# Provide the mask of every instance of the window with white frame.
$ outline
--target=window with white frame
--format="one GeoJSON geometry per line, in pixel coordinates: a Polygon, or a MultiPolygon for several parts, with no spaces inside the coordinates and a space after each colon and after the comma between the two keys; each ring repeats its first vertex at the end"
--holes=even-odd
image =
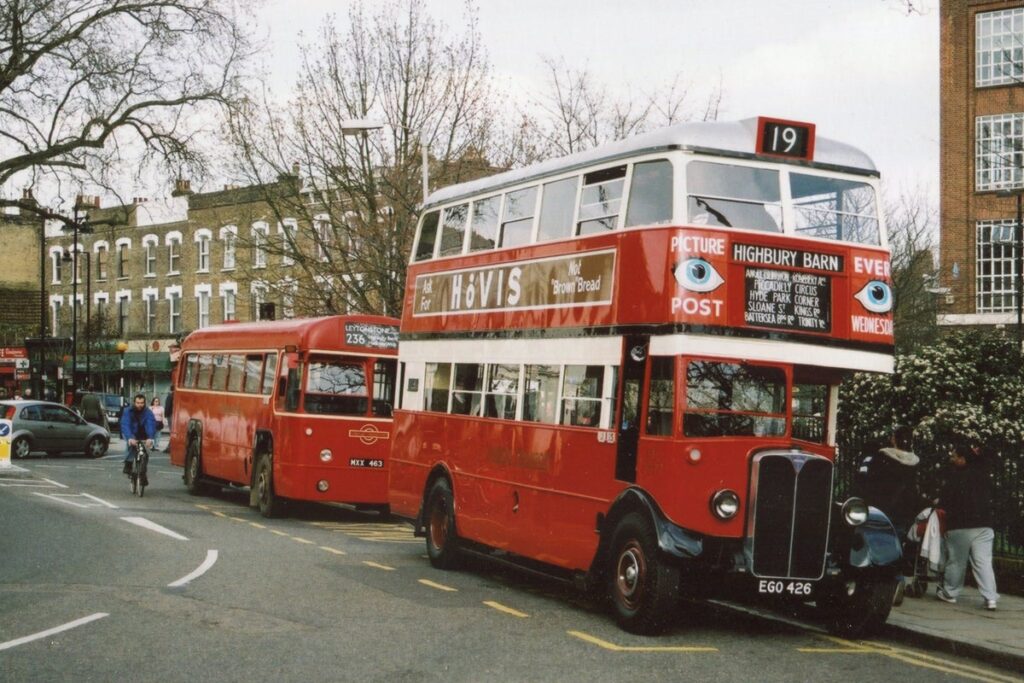
{"type": "Polygon", "coordinates": [[[128,332],[128,326],[130,301],[130,297],[125,295],[120,295],[117,300],[118,306],[118,336],[125,336],[128,332]]]}
{"type": "Polygon", "coordinates": [[[1018,7],[990,12],[981,12],[976,15],[976,39],[975,43],[976,71],[975,75],[977,87],[1017,84],[1024,82],[1024,7],[1018,7]]]}
{"type": "Polygon", "coordinates": [[[267,227],[262,224],[255,224],[252,229],[253,268],[265,268],[267,264],[267,227]]]}
{"type": "Polygon", "coordinates": [[[204,328],[210,325],[210,291],[206,289],[196,291],[197,309],[197,328],[204,328]]]}
{"type": "Polygon", "coordinates": [[[157,332],[157,293],[153,291],[144,294],[144,298],[146,310],[146,333],[152,334],[157,332]]]}
{"type": "Polygon", "coordinates": [[[130,247],[129,243],[122,242],[117,244],[118,263],[117,274],[117,278],[127,278],[128,262],[128,251],[130,247]]]}
{"type": "Polygon", "coordinates": [[[319,217],[314,220],[314,235],[316,242],[316,252],[318,261],[327,261],[329,257],[329,251],[333,241],[333,233],[330,221],[325,217],[319,217]]]}
{"type": "Polygon", "coordinates": [[[296,238],[297,238],[296,225],[295,220],[287,219],[281,223],[280,228],[282,244],[282,264],[287,266],[294,264],[298,252],[296,238]]]}
{"type": "Polygon", "coordinates": [[[85,258],[81,249],[76,251],[69,251],[68,256],[72,261],[72,265],[74,276],[74,281],[79,284],[82,283],[82,271],[85,262],[85,258]]]}
{"type": "Polygon", "coordinates": [[[51,299],[51,315],[52,313],[51,326],[52,336],[58,337],[62,335],[62,330],[60,322],[60,316],[62,305],[62,301],[58,298],[56,299],[51,299]]]}
{"type": "Polygon", "coordinates": [[[179,289],[173,289],[168,292],[167,297],[169,304],[169,332],[172,334],[178,334],[181,330],[181,293],[179,289]]]}
{"type": "Polygon", "coordinates": [[[168,251],[168,258],[169,274],[175,274],[179,272],[181,252],[181,241],[180,237],[173,237],[167,241],[168,251]]]}
{"type": "Polygon", "coordinates": [[[100,281],[106,280],[108,276],[108,250],[106,246],[102,246],[97,248],[95,252],[96,268],[96,278],[100,281]]]}
{"type": "Polygon", "coordinates": [[[1011,219],[978,221],[976,228],[976,313],[1010,312],[1016,310],[1014,242],[1015,221],[1011,219]]]}
{"type": "Polygon", "coordinates": [[[60,284],[62,280],[63,250],[58,250],[56,251],[51,251],[52,275],[51,284],[60,284]]]}
{"type": "Polygon", "coordinates": [[[225,289],[222,294],[223,304],[223,321],[236,320],[236,291],[233,289],[225,289]]]}
{"type": "Polygon", "coordinates": [[[223,243],[223,269],[227,270],[234,269],[236,264],[236,242],[237,236],[232,228],[226,228],[221,230],[221,239],[223,243]]]}
{"type": "Polygon", "coordinates": [[[1024,161],[1024,113],[1008,113],[976,117],[976,191],[982,191],[1018,187],[1022,185],[1024,161]]]}
{"type": "Polygon", "coordinates": [[[145,265],[145,276],[154,277],[156,273],[157,243],[155,237],[154,239],[145,241],[144,243],[145,265]]]}
{"type": "Polygon", "coordinates": [[[100,330],[105,329],[105,323],[108,312],[108,294],[104,293],[100,293],[95,296],[94,309],[94,319],[99,322],[100,330]]]}
{"type": "Polygon", "coordinates": [[[208,272],[210,263],[210,237],[207,235],[200,235],[197,239],[197,270],[200,272],[208,272]]]}
{"type": "Polygon", "coordinates": [[[283,284],[282,289],[282,318],[287,319],[295,318],[295,300],[298,288],[297,282],[288,282],[283,284]]]}
{"type": "Polygon", "coordinates": [[[266,302],[268,288],[266,284],[260,283],[253,283],[251,286],[251,304],[250,319],[255,321],[260,319],[259,313],[261,305],[266,302]]]}

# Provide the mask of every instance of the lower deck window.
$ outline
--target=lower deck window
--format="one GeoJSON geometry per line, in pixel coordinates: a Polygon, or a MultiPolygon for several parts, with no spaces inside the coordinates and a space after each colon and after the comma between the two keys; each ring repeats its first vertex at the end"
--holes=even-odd
{"type": "Polygon", "coordinates": [[[782,436],[786,429],[786,375],[780,368],[705,361],[691,361],[687,367],[686,404],[683,423],[684,435],[694,437],[719,436],[782,436]]]}
{"type": "Polygon", "coordinates": [[[601,413],[601,400],[604,377],[604,366],[596,366],[566,365],[563,384],[562,424],[577,426],[595,427],[599,425],[601,413]]]}

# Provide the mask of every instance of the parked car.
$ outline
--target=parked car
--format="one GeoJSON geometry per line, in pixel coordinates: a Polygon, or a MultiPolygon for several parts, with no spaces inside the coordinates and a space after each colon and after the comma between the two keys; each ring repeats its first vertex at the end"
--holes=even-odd
{"type": "Polygon", "coordinates": [[[44,451],[48,454],[71,452],[83,453],[89,457],[97,458],[106,454],[111,436],[107,430],[87,422],[72,410],[58,403],[44,401],[22,400],[0,400],[0,416],[12,421],[11,448],[11,458],[24,458],[33,452],[44,451]]]}

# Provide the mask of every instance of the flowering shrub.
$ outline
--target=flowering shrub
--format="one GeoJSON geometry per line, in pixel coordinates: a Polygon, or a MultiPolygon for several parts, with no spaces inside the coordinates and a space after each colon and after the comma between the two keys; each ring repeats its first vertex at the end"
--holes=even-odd
{"type": "Polygon", "coordinates": [[[850,473],[862,456],[888,444],[893,424],[907,424],[914,428],[914,450],[921,458],[919,481],[922,493],[932,497],[938,489],[951,446],[961,440],[978,447],[995,458],[996,510],[1006,540],[1017,546],[1024,546],[1024,492],[1020,475],[1022,447],[1024,443],[1024,360],[1012,340],[998,332],[969,331],[950,334],[931,345],[897,357],[894,375],[856,374],[841,385],[838,415],[838,441],[840,452],[840,469],[850,473]]]}

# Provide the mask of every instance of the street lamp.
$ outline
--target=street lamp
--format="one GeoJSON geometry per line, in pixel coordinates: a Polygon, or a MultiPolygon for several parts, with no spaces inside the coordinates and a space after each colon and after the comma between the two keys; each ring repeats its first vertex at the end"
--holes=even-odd
{"type": "Polygon", "coordinates": [[[128,344],[122,341],[117,343],[116,350],[120,356],[120,392],[122,399],[122,403],[125,399],[124,382],[124,355],[128,348],[128,344]]]}
{"type": "Polygon", "coordinates": [[[1024,188],[1017,188],[1013,189],[1001,190],[996,193],[999,197],[1016,196],[1016,218],[1014,230],[1015,295],[1016,313],[1016,340],[1018,352],[1021,351],[1024,332],[1024,324],[1022,324],[1022,312],[1024,312],[1024,266],[1024,245],[1022,245],[1022,211],[1022,195],[1024,195],[1024,188]]]}
{"type": "MultiPolygon", "coordinates": [[[[397,124],[395,127],[417,134],[421,152],[423,200],[425,204],[428,193],[429,179],[429,147],[422,130],[418,131],[397,124]]],[[[341,122],[341,133],[346,136],[382,129],[386,124],[368,119],[354,119],[341,122]]]]}
{"type": "MultiPolygon", "coordinates": [[[[73,285],[73,332],[72,361],[72,374],[73,390],[77,389],[77,329],[78,311],[77,288],[78,276],[77,259],[79,255],[77,249],[73,255],[65,251],[62,260],[66,263],[73,263],[72,269],[73,285]]],[[[86,292],[85,296],[86,302],[85,339],[86,365],[86,381],[88,385],[91,374],[91,346],[90,342],[91,294],[91,254],[87,251],[83,251],[80,255],[85,257],[86,279],[86,292]]]]}
{"type": "Polygon", "coordinates": [[[79,273],[79,233],[90,233],[93,229],[78,218],[80,211],[83,207],[83,196],[79,195],[75,200],[72,227],[73,238],[72,249],[72,323],[72,361],[71,392],[74,393],[77,387],[77,342],[78,308],[77,288],[79,273]]]}

